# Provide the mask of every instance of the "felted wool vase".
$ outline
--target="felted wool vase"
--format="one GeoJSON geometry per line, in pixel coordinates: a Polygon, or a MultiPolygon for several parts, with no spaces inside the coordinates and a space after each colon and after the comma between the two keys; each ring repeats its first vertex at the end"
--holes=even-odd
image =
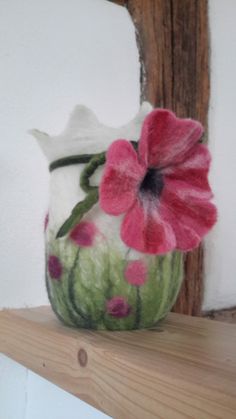
{"type": "Polygon", "coordinates": [[[137,116],[129,123],[119,128],[111,128],[101,124],[91,110],[83,106],[76,107],[64,132],[57,136],[50,136],[37,130],[32,131],[49,162],[50,174],[50,199],[49,212],[45,220],[46,272],[46,282],[49,299],[53,309],[60,320],[67,325],[82,328],[117,330],[127,330],[151,327],[166,316],[175,302],[183,279],[183,253],[197,246],[216,219],[215,206],[208,201],[212,195],[206,179],[210,161],[207,149],[198,142],[202,132],[201,124],[189,119],[179,120],[172,112],[165,110],[155,110],[147,103],[143,103],[137,116]]]}

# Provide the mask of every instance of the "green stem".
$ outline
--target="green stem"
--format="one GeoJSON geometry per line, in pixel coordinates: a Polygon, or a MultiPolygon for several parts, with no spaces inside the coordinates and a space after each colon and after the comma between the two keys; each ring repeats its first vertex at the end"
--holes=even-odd
{"type": "MultiPolygon", "coordinates": [[[[166,263],[166,257],[160,257],[163,258],[159,260],[160,280],[160,285],[162,288],[162,299],[160,303],[158,311],[155,316],[155,321],[156,321],[163,317],[163,313],[166,305],[168,302],[169,291],[172,279],[173,272],[170,273],[170,271],[167,276],[166,274],[165,267],[163,267],[163,264],[166,263]]],[[[173,252],[170,257],[171,257],[171,267],[172,265],[174,256],[173,252]]]]}
{"type": "Polygon", "coordinates": [[[74,288],[75,271],[79,258],[80,248],[77,249],[75,257],[74,262],[71,269],[69,273],[68,280],[68,292],[71,303],[73,308],[78,315],[83,319],[85,323],[85,327],[90,328],[91,328],[91,319],[88,318],[78,306],[75,301],[74,288]]]}
{"type": "MultiPolygon", "coordinates": [[[[51,294],[50,284],[49,277],[47,271],[47,267],[46,265],[45,273],[46,287],[49,300],[50,303],[53,311],[56,315],[60,321],[68,326],[68,324],[63,317],[59,312],[57,308],[53,298],[51,294]]],[[[66,299],[64,295],[64,303],[67,310],[67,314],[71,323],[71,326],[74,326],[79,325],[78,319],[74,314],[66,302],[66,299]]]]}
{"type": "Polygon", "coordinates": [[[52,297],[50,288],[49,279],[47,271],[47,267],[46,265],[45,274],[45,281],[47,293],[49,301],[51,305],[53,311],[62,323],[66,323],[65,322],[63,318],[58,312],[54,303],[54,301],[52,297]]]}
{"type": "Polygon", "coordinates": [[[183,263],[182,255],[178,252],[174,252],[174,254],[171,265],[172,276],[171,283],[172,285],[170,290],[169,301],[169,307],[173,306],[175,302],[181,286],[182,282],[183,275],[182,270],[182,261],[183,263]]]}
{"type": "MultiPolygon", "coordinates": [[[[52,162],[49,166],[49,171],[51,172],[56,169],[59,168],[71,165],[78,164],[82,164],[89,163],[93,158],[98,156],[98,154],[83,154],[79,155],[74,155],[61,158],[52,162]]],[[[136,151],[138,147],[138,142],[134,141],[130,141],[133,146],[136,151]]],[[[103,153],[98,153],[100,154],[104,154],[107,152],[101,152],[103,153]]]]}
{"type": "Polygon", "coordinates": [[[140,328],[141,315],[142,305],[141,297],[140,292],[140,288],[138,285],[136,288],[136,311],[134,327],[136,329],[140,328]]]}
{"type": "Polygon", "coordinates": [[[92,157],[88,164],[85,167],[81,173],[80,178],[80,186],[83,191],[88,193],[93,190],[98,189],[98,187],[90,185],[89,179],[95,172],[99,166],[104,164],[106,159],[105,155],[105,151],[92,157]]]}
{"type": "Polygon", "coordinates": [[[65,157],[54,161],[49,165],[49,171],[51,172],[56,169],[59,168],[71,165],[77,164],[81,164],[88,163],[94,155],[88,154],[84,154],[82,155],[77,155],[65,157]]]}

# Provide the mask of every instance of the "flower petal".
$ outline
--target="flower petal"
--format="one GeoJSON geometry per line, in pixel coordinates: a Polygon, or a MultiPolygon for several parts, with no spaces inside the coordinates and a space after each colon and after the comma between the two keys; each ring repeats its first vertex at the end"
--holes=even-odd
{"type": "Polygon", "coordinates": [[[215,205],[206,199],[199,199],[199,197],[195,195],[195,190],[191,194],[191,189],[181,189],[181,187],[176,189],[176,182],[169,181],[165,181],[165,186],[161,198],[160,212],[163,219],[165,219],[172,227],[176,236],[176,248],[185,251],[190,250],[198,246],[202,239],[215,223],[217,218],[217,213],[215,205]]]}
{"type": "Polygon", "coordinates": [[[154,204],[152,200],[145,200],[144,205],[138,199],[132,207],[126,214],[122,223],[121,230],[121,237],[127,246],[142,252],[152,254],[164,254],[174,249],[176,244],[175,237],[172,228],[169,223],[162,219],[161,218],[158,212],[157,204],[154,204]]]}
{"type": "Polygon", "coordinates": [[[168,208],[165,208],[164,213],[166,218],[171,224],[175,233],[177,245],[176,243],[176,249],[183,251],[189,251],[195,248],[199,245],[201,241],[201,237],[190,227],[186,225],[176,217],[173,218],[173,214],[170,212],[168,208]]]}
{"type": "Polygon", "coordinates": [[[176,117],[174,113],[166,109],[157,109],[153,111],[145,118],[142,129],[141,138],[139,142],[139,154],[143,162],[150,167],[162,167],[167,165],[179,163],[184,160],[192,147],[200,138],[203,132],[203,127],[199,122],[191,119],[181,119],[176,117]]]}
{"type": "Polygon", "coordinates": [[[193,151],[189,157],[183,162],[178,165],[169,166],[162,171],[162,174],[165,175],[164,181],[171,180],[173,188],[178,189],[184,193],[184,189],[190,198],[190,196],[202,199],[211,199],[213,196],[208,180],[208,174],[211,158],[210,154],[206,146],[202,144],[197,144],[193,149],[193,151]]]}
{"type": "Polygon", "coordinates": [[[145,173],[145,167],[139,163],[137,154],[130,142],[123,140],[116,140],[110,147],[106,156],[106,162],[104,172],[99,191],[100,203],[101,208],[108,214],[117,215],[125,212],[131,207],[136,197],[138,185],[145,173]]]}

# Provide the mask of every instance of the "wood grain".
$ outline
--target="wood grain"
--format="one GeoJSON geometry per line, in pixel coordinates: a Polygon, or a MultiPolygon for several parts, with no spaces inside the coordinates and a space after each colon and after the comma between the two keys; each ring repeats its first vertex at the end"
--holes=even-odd
{"type": "Polygon", "coordinates": [[[31,309],[7,310],[0,312],[0,351],[71,393],[116,419],[148,419],[161,418],[170,419],[199,418],[204,419],[215,418],[234,419],[236,415],[236,351],[236,326],[199,318],[171,313],[159,327],[148,330],[128,332],[105,332],[81,331],[65,327],[58,322],[49,307],[40,307],[31,309]]]}
{"type": "MultiPolygon", "coordinates": [[[[205,141],[207,137],[207,119],[209,96],[208,43],[208,7],[207,0],[130,0],[122,1],[114,0],[113,2],[127,7],[136,28],[137,44],[139,49],[140,61],[141,101],[146,99],[157,107],[166,107],[174,110],[179,117],[191,117],[201,121],[205,127],[205,141]]],[[[185,260],[185,279],[177,302],[175,306],[174,311],[192,315],[201,315],[203,284],[203,249],[201,245],[199,248],[187,254],[185,260]]]]}

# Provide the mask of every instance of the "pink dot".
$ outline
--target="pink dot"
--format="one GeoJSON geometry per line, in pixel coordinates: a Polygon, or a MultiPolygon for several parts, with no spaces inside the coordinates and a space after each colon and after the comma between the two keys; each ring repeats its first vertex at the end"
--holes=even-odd
{"type": "Polygon", "coordinates": [[[51,277],[52,278],[58,280],[59,280],[62,274],[62,269],[63,271],[62,265],[58,257],[54,255],[50,255],[48,259],[48,270],[51,277]]]}
{"type": "Polygon", "coordinates": [[[130,313],[131,311],[131,307],[126,300],[126,299],[120,296],[116,296],[107,301],[106,306],[107,311],[111,316],[119,318],[127,317],[130,313]]]}
{"type": "Polygon", "coordinates": [[[79,246],[84,247],[89,247],[93,245],[94,241],[97,231],[95,224],[91,222],[83,221],[76,225],[70,234],[70,238],[73,242],[79,246]]]}
{"type": "Polygon", "coordinates": [[[133,260],[135,261],[131,261],[128,263],[124,273],[126,279],[128,283],[132,285],[139,286],[143,285],[147,280],[147,268],[145,264],[140,260],[133,260]]]}

